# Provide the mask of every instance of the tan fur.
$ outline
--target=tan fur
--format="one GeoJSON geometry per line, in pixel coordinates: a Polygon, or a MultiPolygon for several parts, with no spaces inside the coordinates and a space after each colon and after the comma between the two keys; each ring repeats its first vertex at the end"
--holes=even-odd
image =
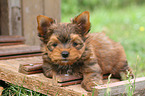
{"type": "Polygon", "coordinates": [[[96,33],[92,34],[88,33],[90,29],[89,12],[85,11],[76,17],[72,20],[72,23],[62,23],[58,24],[54,23],[53,19],[41,15],[37,17],[38,25],[39,36],[43,43],[42,46],[43,56],[43,72],[46,77],[51,77],[55,74],[64,74],[81,75],[83,76],[82,87],[89,91],[90,91],[94,88],[93,87],[103,83],[102,78],[104,74],[111,74],[115,77],[120,79],[127,78],[127,70],[131,74],[129,75],[133,77],[132,71],[127,62],[125,53],[123,48],[120,44],[115,42],[107,37],[104,33],[96,33]]]}

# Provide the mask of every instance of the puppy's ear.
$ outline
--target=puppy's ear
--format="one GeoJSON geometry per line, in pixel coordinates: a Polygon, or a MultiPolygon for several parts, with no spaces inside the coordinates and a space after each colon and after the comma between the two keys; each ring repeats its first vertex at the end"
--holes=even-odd
{"type": "Polygon", "coordinates": [[[83,36],[87,34],[90,30],[90,22],[89,18],[90,20],[89,12],[87,11],[85,11],[79,15],[72,20],[73,25],[74,24],[77,24],[81,31],[81,33],[83,36]]]}
{"type": "Polygon", "coordinates": [[[54,23],[56,22],[51,18],[50,18],[46,16],[41,15],[37,16],[37,18],[38,28],[37,26],[39,34],[40,37],[44,37],[45,36],[47,32],[49,27],[54,23]]]}

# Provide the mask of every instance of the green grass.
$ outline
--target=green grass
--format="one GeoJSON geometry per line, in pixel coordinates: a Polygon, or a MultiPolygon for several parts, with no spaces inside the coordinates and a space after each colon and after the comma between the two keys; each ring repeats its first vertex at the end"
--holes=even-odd
{"type": "Polygon", "coordinates": [[[126,84],[126,88],[127,96],[133,96],[135,89],[135,83],[136,77],[132,83],[131,79],[133,78],[129,77],[129,76],[130,73],[128,71],[128,75],[129,79],[128,77],[128,84],[126,84]]]}
{"type": "MultiPolygon", "coordinates": [[[[144,8],[145,10],[145,5],[142,5],[138,6],[138,5],[133,3],[129,4],[129,6],[126,5],[123,9],[123,7],[116,7],[118,3],[116,3],[110,6],[109,3],[105,3],[107,4],[107,7],[102,4],[101,0],[98,0],[99,3],[103,5],[95,5],[95,2],[92,0],[88,1],[91,2],[88,4],[91,4],[87,6],[87,0],[83,0],[85,1],[80,6],[79,3],[78,4],[77,0],[62,0],[62,14],[61,12],[62,18],[61,22],[70,22],[70,18],[72,18],[82,12],[86,10],[90,11],[91,29],[90,33],[91,32],[100,32],[104,31],[110,38],[117,42],[120,42],[123,46],[125,50],[129,64],[132,68],[133,70],[137,69],[136,70],[137,77],[145,76],[145,68],[144,63],[145,65],[145,58],[144,60],[145,54],[145,30],[143,30],[143,26],[145,29],[145,15],[144,8]],[[142,26],[142,30],[140,29],[142,26]],[[138,57],[138,61],[137,59],[138,57]],[[136,69],[135,67],[136,65],[136,69]]],[[[11,85],[3,92],[5,92],[3,96],[7,96],[10,94],[16,96],[27,96],[25,95],[32,96],[46,96],[39,93],[20,87],[16,85],[11,85]]],[[[111,2],[113,1],[111,0],[107,0],[111,2]]],[[[118,0],[117,0],[118,2],[120,1],[118,0]]],[[[125,1],[127,0],[122,0],[125,1]]],[[[80,1],[82,0],[78,0],[80,1]]]]}
{"type": "Polygon", "coordinates": [[[21,86],[10,84],[9,83],[9,87],[5,88],[3,92],[2,96],[46,96],[48,95],[44,95],[40,93],[27,89],[21,86]]]}

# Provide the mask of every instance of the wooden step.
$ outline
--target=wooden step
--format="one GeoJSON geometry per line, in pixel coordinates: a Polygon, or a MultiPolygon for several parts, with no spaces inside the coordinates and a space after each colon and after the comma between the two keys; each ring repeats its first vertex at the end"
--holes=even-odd
{"type": "Polygon", "coordinates": [[[19,72],[18,73],[19,67],[19,65],[22,64],[37,62],[41,62],[43,61],[41,56],[34,56],[36,57],[20,58],[4,60],[0,60],[0,79],[2,80],[10,83],[19,85],[32,90],[42,93],[47,95],[56,96],[56,94],[63,94],[60,96],[83,96],[88,96],[89,92],[88,92],[82,88],[81,88],[80,84],[76,85],[72,85],[64,87],[60,87],[63,85],[54,81],[56,80],[54,80],[50,78],[48,78],[43,75],[43,73],[32,74],[30,75],[23,74],[19,72]]]}
{"type": "Polygon", "coordinates": [[[24,44],[25,39],[23,38],[25,37],[19,36],[0,36],[0,46],[14,45],[23,44],[24,44]]]}
{"type": "Polygon", "coordinates": [[[23,44],[21,45],[17,45],[5,46],[1,46],[0,49],[0,60],[4,59],[8,59],[22,57],[38,56],[42,55],[41,54],[40,47],[38,46],[31,46],[23,44]]]}

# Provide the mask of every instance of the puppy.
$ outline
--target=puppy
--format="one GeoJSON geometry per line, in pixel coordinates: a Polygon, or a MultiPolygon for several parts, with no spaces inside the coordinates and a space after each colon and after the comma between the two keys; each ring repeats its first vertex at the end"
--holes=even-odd
{"type": "Polygon", "coordinates": [[[133,76],[131,68],[129,67],[127,62],[125,53],[123,48],[120,44],[115,42],[110,39],[103,33],[95,33],[93,34],[89,33],[90,29],[90,22],[89,17],[90,19],[89,13],[87,10],[74,18],[71,23],[55,23],[55,20],[51,18],[41,15],[37,16],[38,28],[38,32],[40,39],[43,43],[41,47],[43,52],[43,72],[46,77],[51,77],[55,74],[65,74],[78,75],[83,76],[82,87],[88,91],[92,91],[93,87],[103,83],[102,81],[104,73],[105,74],[111,74],[115,77],[120,79],[127,78],[127,70],[130,74],[130,76],[133,76]]]}

